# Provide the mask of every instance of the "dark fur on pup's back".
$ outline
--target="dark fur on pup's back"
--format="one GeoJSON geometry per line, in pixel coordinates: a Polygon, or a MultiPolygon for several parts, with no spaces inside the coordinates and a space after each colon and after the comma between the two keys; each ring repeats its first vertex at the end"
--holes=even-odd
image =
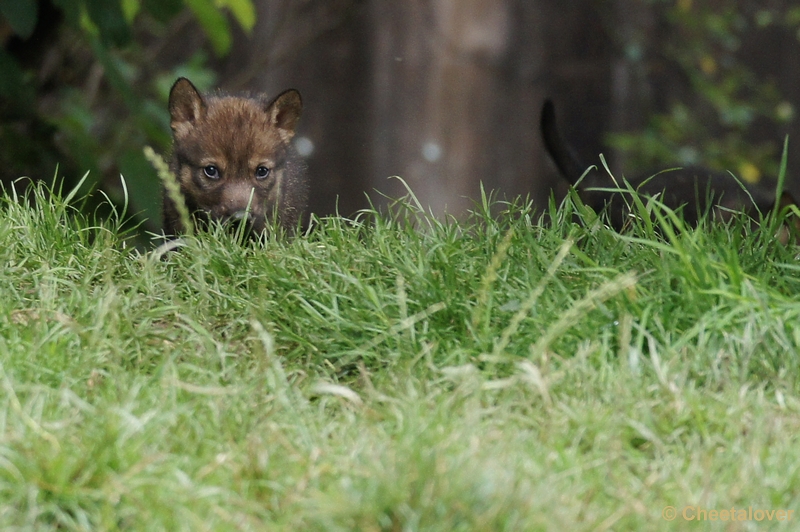
{"type": "MultiPolygon", "coordinates": [[[[701,218],[707,215],[718,220],[728,220],[734,211],[742,211],[757,220],[759,213],[766,214],[774,207],[774,197],[758,189],[745,186],[729,174],[698,167],[684,167],[664,171],[651,176],[629,180],[628,184],[632,189],[645,196],[656,196],[666,206],[673,210],[680,210],[685,222],[695,227],[701,218]]],[[[562,175],[577,190],[582,202],[599,213],[605,209],[609,222],[618,231],[625,226],[630,213],[624,192],[609,189],[627,189],[623,183],[614,183],[610,176],[598,171],[585,172],[588,166],[582,164],[572,148],[563,138],[557,126],[554,105],[550,100],[545,100],[542,110],[540,124],[545,147],[562,175]]]]}
{"type": "MultiPolygon", "coordinates": [[[[287,90],[271,100],[264,95],[251,96],[218,94],[202,95],[187,78],[179,78],[170,90],[169,105],[173,143],[170,169],[176,177],[193,221],[202,227],[211,221],[227,222],[234,221],[245,223],[254,233],[262,232],[273,215],[282,227],[290,231],[295,228],[301,213],[306,208],[308,185],[305,169],[291,143],[302,108],[301,97],[296,90],[287,90]]],[[[175,205],[165,192],[163,199],[163,222],[165,234],[174,236],[186,232],[175,205]]]]}

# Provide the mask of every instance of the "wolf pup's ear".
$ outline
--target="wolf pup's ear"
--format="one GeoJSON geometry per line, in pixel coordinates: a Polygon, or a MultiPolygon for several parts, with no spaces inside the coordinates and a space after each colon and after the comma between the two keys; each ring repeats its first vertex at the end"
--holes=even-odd
{"type": "Polygon", "coordinates": [[[302,108],[302,102],[300,94],[297,90],[291,89],[285,91],[276,97],[267,105],[266,110],[270,118],[270,123],[279,130],[282,138],[287,142],[293,138],[296,126],[301,114],[302,108]]]}
{"type": "Polygon", "coordinates": [[[193,126],[205,113],[206,105],[200,93],[190,81],[186,78],[181,77],[174,84],[170,92],[168,105],[171,121],[170,120],[171,129],[177,133],[183,128],[193,126]]]}

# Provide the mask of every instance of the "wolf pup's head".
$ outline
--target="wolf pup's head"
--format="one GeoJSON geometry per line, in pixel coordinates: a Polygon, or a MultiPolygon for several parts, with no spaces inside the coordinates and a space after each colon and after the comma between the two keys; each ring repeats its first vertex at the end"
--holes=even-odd
{"type": "MultiPolygon", "coordinates": [[[[271,100],[263,96],[201,95],[188,79],[180,77],[172,87],[169,98],[170,123],[173,135],[173,151],[170,167],[177,179],[189,210],[195,221],[202,225],[211,221],[244,223],[255,233],[263,232],[268,219],[274,216],[280,225],[289,230],[295,227],[301,211],[305,208],[308,186],[303,165],[290,143],[302,110],[301,95],[295,90],[287,90],[271,100]]],[[[172,201],[164,194],[164,233],[175,235],[185,230],[172,201]]]]}

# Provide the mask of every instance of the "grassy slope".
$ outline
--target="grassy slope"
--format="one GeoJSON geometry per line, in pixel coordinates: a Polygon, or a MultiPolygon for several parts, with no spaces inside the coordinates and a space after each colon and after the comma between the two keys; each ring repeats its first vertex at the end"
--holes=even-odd
{"type": "Polygon", "coordinates": [[[242,246],[223,233],[203,235],[166,259],[129,249],[112,222],[92,229],[58,199],[42,200],[38,209],[5,199],[0,215],[0,530],[501,530],[790,530],[798,523],[690,523],[662,519],[663,507],[800,509],[800,278],[796,248],[780,246],[764,233],[722,228],[683,233],[666,244],[641,227],[637,237],[617,235],[591,222],[586,228],[572,224],[568,204],[555,228],[541,227],[523,206],[491,219],[483,206],[466,223],[441,223],[416,216],[415,228],[402,216],[353,223],[327,218],[309,236],[242,246]]]}

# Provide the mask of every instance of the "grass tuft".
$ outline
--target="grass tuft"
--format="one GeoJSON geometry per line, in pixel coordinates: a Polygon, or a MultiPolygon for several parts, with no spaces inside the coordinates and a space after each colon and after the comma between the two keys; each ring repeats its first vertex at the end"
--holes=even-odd
{"type": "MultiPolygon", "coordinates": [[[[613,232],[571,198],[550,207],[548,227],[525,201],[501,203],[486,195],[466,220],[433,219],[409,196],[382,213],[370,208],[354,219],[314,218],[310,230],[290,240],[273,233],[255,243],[218,228],[183,238],[176,252],[142,251],[129,245],[122,212],[105,222],[85,217],[73,206],[83,199],[37,186],[25,197],[5,196],[0,201],[0,481],[0,530],[641,530],[729,529],[733,522],[664,520],[663,508],[793,510],[798,520],[800,405],[800,282],[797,245],[777,242],[775,226],[752,227],[744,221],[670,232],[654,231],[648,220],[681,222],[656,202],[633,204],[644,215],[624,235],[613,232]]],[[[736,522],[734,529],[792,529],[792,522],[736,522]]]]}

